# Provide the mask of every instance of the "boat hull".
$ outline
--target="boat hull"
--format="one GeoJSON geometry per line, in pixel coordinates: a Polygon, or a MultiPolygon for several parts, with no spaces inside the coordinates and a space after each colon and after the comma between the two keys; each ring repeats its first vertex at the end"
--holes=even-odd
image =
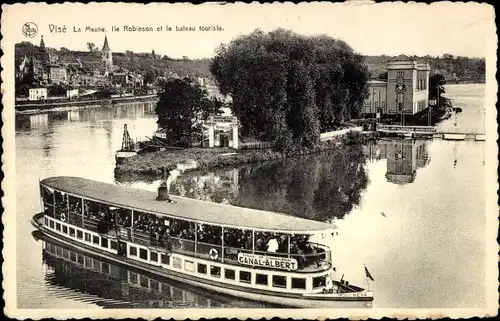
{"type": "Polygon", "coordinates": [[[111,261],[148,272],[196,287],[239,298],[256,301],[269,303],[274,305],[301,308],[371,308],[373,299],[371,292],[340,294],[326,294],[294,295],[284,296],[277,293],[269,294],[263,291],[257,290],[239,289],[235,287],[225,286],[221,283],[206,282],[206,280],[197,280],[196,278],[174,271],[166,270],[111,253],[99,250],[57,234],[43,225],[43,214],[39,213],[34,216],[31,222],[33,226],[45,235],[61,243],[84,253],[95,255],[111,261]]]}

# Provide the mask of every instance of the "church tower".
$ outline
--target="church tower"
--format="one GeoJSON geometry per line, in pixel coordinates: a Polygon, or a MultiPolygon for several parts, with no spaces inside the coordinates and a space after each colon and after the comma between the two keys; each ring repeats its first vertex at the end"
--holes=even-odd
{"type": "Polygon", "coordinates": [[[42,34],[41,38],[39,50],[40,52],[44,52],[45,50],[45,45],[44,41],[43,36],[42,34]]]}
{"type": "Polygon", "coordinates": [[[102,60],[105,64],[106,70],[111,72],[113,64],[112,53],[109,47],[108,43],[107,36],[105,36],[104,43],[102,50],[102,60]]]}

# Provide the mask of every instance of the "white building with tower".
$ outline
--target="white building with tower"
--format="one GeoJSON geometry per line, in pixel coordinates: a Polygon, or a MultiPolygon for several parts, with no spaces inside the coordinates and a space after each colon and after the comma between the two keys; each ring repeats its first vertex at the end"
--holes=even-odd
{"type": "Polygon", "coordinates": [[[387,67],[387,81],[375,80],[368,81],[369,89],[369,94],[365,101],[363,111],[364,114],[375,115],[376,113],[392,115],[413,115],[425,109],[429,106],[429,80],[430,66],[426,63],[421,63],[411,59],[407,56],[401,55],[388,62],[387,67]]]}

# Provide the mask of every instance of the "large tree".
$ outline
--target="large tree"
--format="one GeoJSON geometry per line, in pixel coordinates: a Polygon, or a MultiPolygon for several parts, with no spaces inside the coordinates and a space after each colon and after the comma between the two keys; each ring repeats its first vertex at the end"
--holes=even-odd
{"type": "Polygon", "coordinates": [[[276,143],[279,149],[288,150],[293,146],[313,148],[318,144],[320,131],[332,128],[359,115],[367,90],[368,71],[364,63],[363,57],[354,52],[345,42],[326,36],[304,37],[282,28],[266,34],[259,29],[248,35],[237,37],[230,44],[220,46],[210,68],[218,83],[222,93],[231,95],[233,99],[232,112],[241,119],[242,132],[266,140],[270,140],[276,143]]]}
{"type": "Polygon", "coordinates": [[[199,85],[195,84],[188,79],[169,79],[161,84],[162,88],[158,95],[159,97],[155,110],[158,117],[157,123],[160,128],[165,131],[168,140],[172,146],[190,147],[193,134],[201,129],[200,123],[210,114],[217,114],[222,105],[218,100],[209,99],[206,91],[202,89],[199,85]]]}

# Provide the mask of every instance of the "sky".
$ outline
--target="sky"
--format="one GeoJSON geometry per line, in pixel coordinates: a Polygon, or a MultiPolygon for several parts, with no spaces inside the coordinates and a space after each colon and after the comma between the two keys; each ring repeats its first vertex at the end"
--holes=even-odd
{"type": "Polygon", "coordinates": [[[486,4],[468,3],[436,3],[429,5],[422,3],[389,3],[375,4],[365,1],[350,1],[350,3],[280,4],[228,4],[224,5],[210,4],[202,5],[180,4],[152,4],[148,5],[115,3],[67,4],[21,4],[4,7],[2,18],[2,33],[15,43],[28,40],[38,45],[43,34],[46,46],[56,48],[64,47],[74,50],[87,50],[87,41],[102,47],[105,34],[108,38],[110,47],[115,53],[130,50],[136,52],[150,52],[154,49],[155,53],[175,58],[186,56],[193,58],[213,57],[216,48],[222,43],[226,44],[239,35],[247,34],[258,28],[268,32],[280,27],[305,35],[325,34],[345,41],[356,51],[364,55],[441,55],[449,53],[455,56],[484,57],[497,50],[493,7],[486,4]],[[32,38],[25,37],[21,30],[25,22],[34,22],[38,28],[37,34],[32,38]],[[154,31],[124,31],[124,26],[151,27],[154,31]],[[218,26],[224,30],[217,31],[200,31],[198,26],[218,26]],[[106,28],[106,32],[85,32],[86,26],[106,28]],[[66,26],[66,33],[50,31],[50,25],[60,27],[66,26]],[[196,31],[176,31],[180,26],[194,27],[196,31]],[[120,27],[120,31],[112,31],[112,26],[120,27]],[[173,31],[166,31],[168,25],[173,31]],[[83,32],[75,32],[79,27],[83,32]]]}

